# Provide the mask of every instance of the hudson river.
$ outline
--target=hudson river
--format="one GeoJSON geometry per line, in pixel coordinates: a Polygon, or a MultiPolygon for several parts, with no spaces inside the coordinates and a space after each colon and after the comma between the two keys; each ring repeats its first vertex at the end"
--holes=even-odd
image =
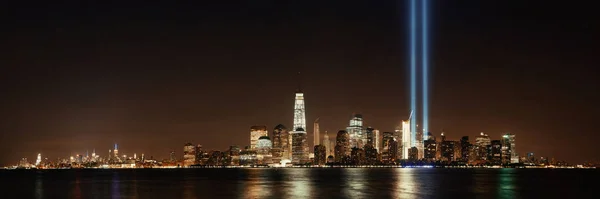
{"type": "Polygon", "coordinates": [[[2,191],[0,198],[48,198],[55,199],[82,198],[138,198],[142,199],[153,198],[167,199],[176,198],[293,198],[375,198],[515,198],[576,198],[593,196],[597,190],[600,177],[600,170],[592,169],[456,169],[422,168],[282,168],[278,169],[269,168],[265,169],[151,169],[115,170],[0,170],[0,180],[2,191]]]}

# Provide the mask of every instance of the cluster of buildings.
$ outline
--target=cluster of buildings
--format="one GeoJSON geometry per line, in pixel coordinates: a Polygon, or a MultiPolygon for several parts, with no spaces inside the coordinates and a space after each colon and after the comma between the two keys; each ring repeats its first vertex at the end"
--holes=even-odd
{"type": "Polygon", "coordinates": [[[331,138],[326,130],[322,136],[319,127],[320,120],[316,119],[313,125],[313,146],[308,146],[304,94],[299,88],[295,94],[294,117],[291,129],[282,124],[275,125],[270,134],[266,125],[250,126],[249,145],[243,147],[231,146],[226,150],[204,150],[202,146],[190,143],[184,144],[182,157],[171,151],[169,158],[161,161],[156,160],[152,157],[146,159],[143,153],[139,158],[134,152],[133,156],[120,155],[117,143],[104,158],[96,154],[95,149],[91,154],[71,156],[70,158],[54,161],[42,160],[40,153],[34,165],[23,158],[16,168],[172,168],[242,166],[258,166],[281,167],[297,165],[305,166],[346,165],[358,166],[367,165],[414,166],[418,165],[437,166],[491,166],[528,165],[533,166],[546,165],[569,166],[565,163],[542,157],[537,158],[531,153],[520,157],[517,152],[515,134],[506,133],[499,139],[493,139],[483,132],[470,141],[469,136],[464,136],[459,140],[448,140],[443,130],[438,137],[424,130],[417,130],[419,126],[414,123],[413,113],[393,131],[382,131],[363,124],[363,116],[355,113],[349,121],[349,125],[331,138]]]}

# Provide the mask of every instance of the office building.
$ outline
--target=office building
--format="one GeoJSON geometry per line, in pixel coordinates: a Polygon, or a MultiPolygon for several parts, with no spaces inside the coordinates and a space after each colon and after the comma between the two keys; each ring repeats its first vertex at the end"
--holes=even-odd
{"type": "Polygon", "coordinates": [[[259,126],[251,126],[250,131],[250,149],[255,149],[258,141],[260,137],[264,136],[268,136],[267,127],[263,125],[259,126]]]}
{"type": "Polygon", "coordinates": [[[350,139],[350,147],[353,148],[353,147],[362,148],[364,145],[366,141],[366,137],[363,132],[363,118],[361,114],[354,114],[352,118],[349,123],[349,125],[346,129],[349,135],[350,139]]]}

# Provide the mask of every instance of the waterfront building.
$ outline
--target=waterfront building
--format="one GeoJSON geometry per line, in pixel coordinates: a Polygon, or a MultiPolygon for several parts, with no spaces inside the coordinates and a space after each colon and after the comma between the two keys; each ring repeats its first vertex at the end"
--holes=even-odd
{"type": "Polygon", "coordinates": [[[491,144],[491,140],[488,135],[482,132],[481,132],[479,136],[476,137],[476,141],[474,147],[476,157],[476,161],[481,162],[487,162],[489,155],[489,149],[491,144]]]}
{"type": "Polygon", "coordinates": [[[183,152],[183,165],[184,167],[188,167],[195,164],[196,162],[196,146],[190,143],[188,143],[184,145],[183,152]]]}
{"type": "Polygon", "coordinates": [[[417,147],[411,147],[409,151],[409,153],[408,160],[411,161],[415,161],[419,160],[419,155],[419,151],[417,147]]]}
{"type": "Polygon", "coordinates": [[[328,156],[333,155],[333,145],[329,138],[328,133],[329,132],[325,131],[324,137],[322,145],[324,145],[324,146],[326,150],[326,157],[330,157],[328,156]]]}
{"type": "Polygon", "coordinates": [[[502,161],[504,164],[513,163],[519,163],[519,158],[517,152],[516,153],[515,135],[509,133],[502,136],[502,161]]]}
{"type": "Polygon", "coordinates": [[[260,126],[251,126],[250,131],[250,149],[255,149],[259,138],[263,136],[268,136],[267,127],[263,125],[258,125],[260,126]]]}
{"type": "Polygon", "coordinates": [[[350,149],[350,138],[348,132],[344,130],[339,130],[336,137],[335,156],[335,162],[342,162],[346,159],[349,158],[351,152],[350,149]]]}
{"type": "Polygon", "coordinates": [[[378,153],[381,152],[381,146],[382,138],[379,130],[378,129],[374,129],[373,131],[374,137],[374,143],[373,147],[375,148],[378,153]]]}
{"type": "Polygon", "coordinates": [[[264,136],[260,137],[257,143],[256,151],[257,153],[257,157],[259,164],[269,164],[273,163],[272,160],[272,156],[271,151],[272,147],[272,143],[269,137],[267,136],[264,136]]]}
{"type": "Polygon", "coordinates": [[[472,146],[469,142],[469,137],[467,136],[463,136],[460,141],[460,153],[461,151],[460,161],[467,162],[469,162],[470,158],[470,149],[472,146]]]}
{"type": "Polygon", "coordinates": [[[293,128],[294,130],[291,134],[291,154],[292,152],[291,162],[294,164],[303,164],[309,162],[309,150],[307,141],[306,122],[305,113],[306,111],[305,106],[304,95],[300,88],[298,88],[295,93],[294,115],[294,119],[293,128]]]}
{"type": "MultiPolygon", "coordinates": [[[[393,143],[394,139],[394,134],[391,132],[383,132],[382,142],[383,146],[381,154],[382,154],[382,161],[389,161],[390,159],[390,145],[393,143]]],[[[395,158],[395,155],[394,156],[395,158]]]]}
{"type": "MultiPolygon", "coordinates": [[[[401,145],[402,149],[402,157],[400,158],[407,159],[408,157],[409,150],[413,145],[412,140],[410,119],[408,120],[402,121],[402,136],[401,141],[402,141],[401,145]]],[[[384,140],[385,138],[385,132],[384,134],[384,140]]]]}
{"type": "Polygon", "coordinates": [[[318,145],[314,146],[314,161],[313,161],[315,165],[325,165],[326,163],[326,157],[327,159],[326,152],[326,147],[323,145],[318,145]]]}
{"type": "Polygon", "coordinates": [[[288,159],[287,160],[291,159],[291,157],[289,147],[291,144],[289,138],[289,134],[287,129],[284,125],[280,124],[279,124],[274,128],[273,133],[271,137],[273,146],[272,149],[272,153],[273,161],[275,162],[279,162],[284,159],[288,159]]]}
{"type": "Polygon", "coordinates": [[[352,148],[356,147],[358,148],[362,148],[366,141],[366,137],[363,132],[363,118],[361,114],[354,114],[349,123],[349,125],[346,129],[349,135],[350,141],[350,147],[352,148]]]}
{"type": "Polygon", "coordinates": [[[441,142],[441,160],[444,161],[450,162],[455,160],[455,155],[454,151],[455,147],[455,142],[453,141],[445,140],[445,136],[442,136],[442,137],[444,141],[441,142]]]}
{"type": "Polygon", "coordinates": [[[366,156],[365,151],[361,148],[353,147],[351,150],[351,161],[353,165],[364,165],[366,161],[366,156]]]}
{"type": "Polygon", "coordinates": [[[435,139],[436,138],[431,137],[430,138],[424,141],[424,159],[426,159],[428,161],[436,161],[437,143],[435,139]]]}
{"type": "Polygon", "coordinates": [[[364,147],[365,156],[366,160],[365,159],[365,164],[370,165],[374,165],[378,163],[378,153],[377,149],[376,149],[372,146],[374,145],[368,144],[364,147]]]}
{"type": "Polygon", "coordinates": [[[313,144],[314,146],[319,145],[320,145],[320,135],[319,122],[319,118],[317,118],[314,123],[314,129],[313,144]]]}

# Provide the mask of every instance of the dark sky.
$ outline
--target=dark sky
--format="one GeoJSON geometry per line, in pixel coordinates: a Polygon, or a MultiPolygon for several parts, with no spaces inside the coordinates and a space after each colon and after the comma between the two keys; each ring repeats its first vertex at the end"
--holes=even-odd
{"type": "MultiPolygon", "coordinates": [[[[230,145],[249,145],[249,126],[263,124],[271,130],[277,124],[292,125],[294,91],[299,83],[294,74],[301,72],[307,107],[307,123],[312,137],[312,121],[320,117],[322,131],[328,130],[331,136],[347,125],[352,113],[363,113],[366,124],[384,131],[392,131],[408,114],[406,1],[268,1],[208,3],[189,4],[134,2],[111,4],[89,3],[69,3],[9,4],[4,7],[2,42],[0,93],[0,165],[15,164],[22,156],[34,160],[38,152],[50,158],[65,157],[96,148],[103,157],[116,141],[121,152],[130,155],[135,152],[165,159],[172,148],[180,155],[185,142],[199,143],[208,149],[224,150],[230,145]]],[[[437,136],[443,127],[451,140],[467,134],[472,140],[482,130],[497,140],[505,132],[516,133],[518,153],[534,152],[539,156],[549,156],[573,162],[599,159],[597,122],[599,96],[597,64],[599,25],[592,6],[555,4],[551,1],[433,1],[431,20],[431,97],[430,129],[437,136]]]]}

